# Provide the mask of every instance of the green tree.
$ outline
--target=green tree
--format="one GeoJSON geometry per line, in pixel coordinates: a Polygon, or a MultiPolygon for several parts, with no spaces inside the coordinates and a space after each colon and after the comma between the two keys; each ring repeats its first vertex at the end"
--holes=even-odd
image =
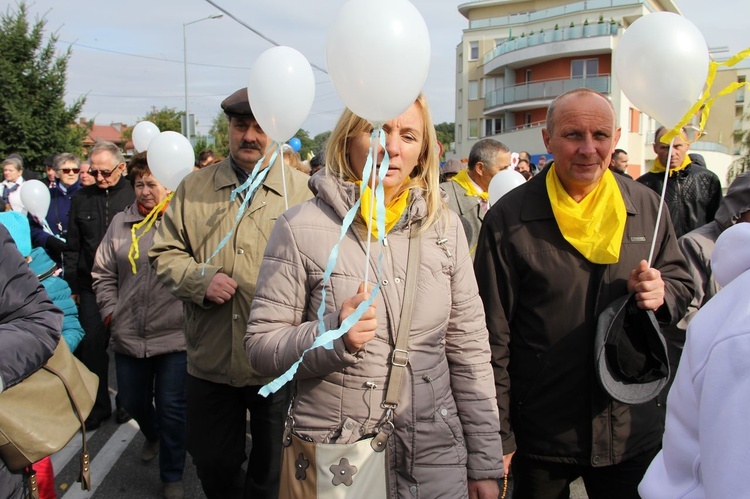
{"type": "Polygon", "coordinates": [[[70,48],[60,54],[55,52],[56,36],[51,34],[45,41],[45,29],[46,21],[43,17],[32,24],[28,21],[28,10],[25,2],[20,2],[14,11],[9,5],[5,13],[0,14],[0,156],[4,157],[15,151],[22,156],[27,169],[43,171],[42,160],[49,154],[64,152],[81,153],[83,140],[89,126],[80,126],[76,123],[86,99],[81,97],[69,106],[65,104],[64,97],[67,78],[67,65],[72,53],[70,48]]]}
{"type": "MultiPolygon", "coordinates": [[[[455,139],[455,123],[444,122],[439,124],[435,125],[436,134],[438,140],[443,146],[444,153],[450,150],[451,145],[455,139]]],[[[444,159],[444,154],[441,158],[441,160],[444,159]]]]}
{"type": "Polygon", "coordinates": [[[228,137],[229,133],[229,123],[226,115],[223,111],[219,111],[212,121],[212,125],[209,131],[209,135],[212,135],[215,139],[215,145],[214,150],[221,156],[228,157],[229,153],[228,137]]]}
{"type": "MultiPolygon", "coordinates": [[[[181,132],[181,121],[185,111],[179,111],[175,108],[165,106],[158,110],[154,105],[151,109],[145,116],[137,118],[137,122],[145,121],[149,121],[153,123],[158,127],[160,132],[171,131],[181,132]]],[[[124,138],[131,139],[133,127],[130,127],[122,132],[124,138]]]]}
{"type": "Polygon", "coordinates": [[[315,145],[313,149],[313,153],[316,154],[325,150],[328,140],[331,134],[331,130],[317,134],[313,139],[315,145]]]}

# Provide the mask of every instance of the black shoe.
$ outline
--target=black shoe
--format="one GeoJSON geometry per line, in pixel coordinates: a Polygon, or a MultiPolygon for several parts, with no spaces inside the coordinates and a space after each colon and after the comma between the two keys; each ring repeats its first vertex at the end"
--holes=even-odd
{"type": "Polygon", "coordinates": [[[115,420],[117,424],[123,424],[131,420],[132,416],[123,408],[122,407],[118,407],[115,412],[115,420]]]}
{"type": "Polygon", "coordinates": [[[99,428],[104,421],[108,420],[111,414],[105,417],[101,417],[94,414],[91,414],[84,422],[86,430],[90,431],[99,428]]]}

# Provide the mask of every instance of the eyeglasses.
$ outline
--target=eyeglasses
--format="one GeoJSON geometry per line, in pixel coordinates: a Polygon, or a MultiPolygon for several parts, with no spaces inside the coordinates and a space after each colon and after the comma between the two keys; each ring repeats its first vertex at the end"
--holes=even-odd
{"type": "Polygon", "coordinates": [[[90,175],[96,178],[97,177],[101,174],[101,175],[104,179],[109,178],[112,174],[120,165],[115,166],[115,167],[108,171],[102,170],[95,170],[93,169],[88,172],[90,175]]]}
{"type": "Polygon", "coordinates": [[[61,168],[56,171],[66,174],[72,174],[70,173],[78,174],[80,170],[77,168],[61,168]]]}

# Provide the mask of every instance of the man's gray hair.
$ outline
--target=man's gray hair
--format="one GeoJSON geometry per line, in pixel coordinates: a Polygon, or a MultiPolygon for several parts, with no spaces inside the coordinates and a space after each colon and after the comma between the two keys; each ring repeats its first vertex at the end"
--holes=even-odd
{"type": "Polygon", "coordinates": [[[89,154],[89,159],[95,154],[99,152],[105,151],[109,152],[112,156],[113,161],[112,166],[116,166],[125,162],[121,151],[117,145],[111,142],[107,141],[97,141],[90,151],[89,154]]]}
{"type": "Polygon", "coordinates": [[[493,139],[482,139],[475,144],[472,148],[469,155],[468,166],[469,170],[473,170],[478,162],[481,162],[486,165],[493,166],[497,160],[498,153],[503,152],[510,152],[510,149],[503,143],[493,139]]]}
{"type": "Polygon", "coordinates": [[[613,114],[613,120],[616,120],[616,114],[613,106],[610,100],[604,95],[598,92],[588,88],[577,88],[562,94],[555,98],[549,106],[547,112],[545,129],[551,134],[553,133],[554,125],[554,112],[557,105],[560,100],[568,96],[578,94],[586,94],[600,96],[608,103],[613,114]]]}
{"type": "Polygon", "coordinates": [[[23,172],[23,164],[21,160],[17,158],[6,158],[2,163],[2,167],[6,166],[7,165],[11,165],[15,167],[17,171],[23,172]]]}
{"type": "Polygon", "coordinates": [[[80,162],[79,158],[75,155],[71,153],[61,153],[56,156],[54,162],[54,170],[58,170],[66,163],[70,162],[74,162],[77,168],[80,168],[80,162]]]}

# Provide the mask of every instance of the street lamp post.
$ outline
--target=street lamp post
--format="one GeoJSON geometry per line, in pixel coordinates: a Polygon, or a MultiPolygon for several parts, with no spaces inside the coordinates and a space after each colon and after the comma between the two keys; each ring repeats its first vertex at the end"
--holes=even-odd
{"type": "Polygon", "coordinates": [[[191,137],[190,128],[189,116],[188,97],[188,70],[187,53],[186,30],[186,26],[203,21],[213,19],[218,19],[224,16],[221,14],[213,15],[189,22],[183,23],[183,42],[184,58],[183,56],[184,64],[184,75],[185,119],[185,135],[189,141],[191,137]]]}

